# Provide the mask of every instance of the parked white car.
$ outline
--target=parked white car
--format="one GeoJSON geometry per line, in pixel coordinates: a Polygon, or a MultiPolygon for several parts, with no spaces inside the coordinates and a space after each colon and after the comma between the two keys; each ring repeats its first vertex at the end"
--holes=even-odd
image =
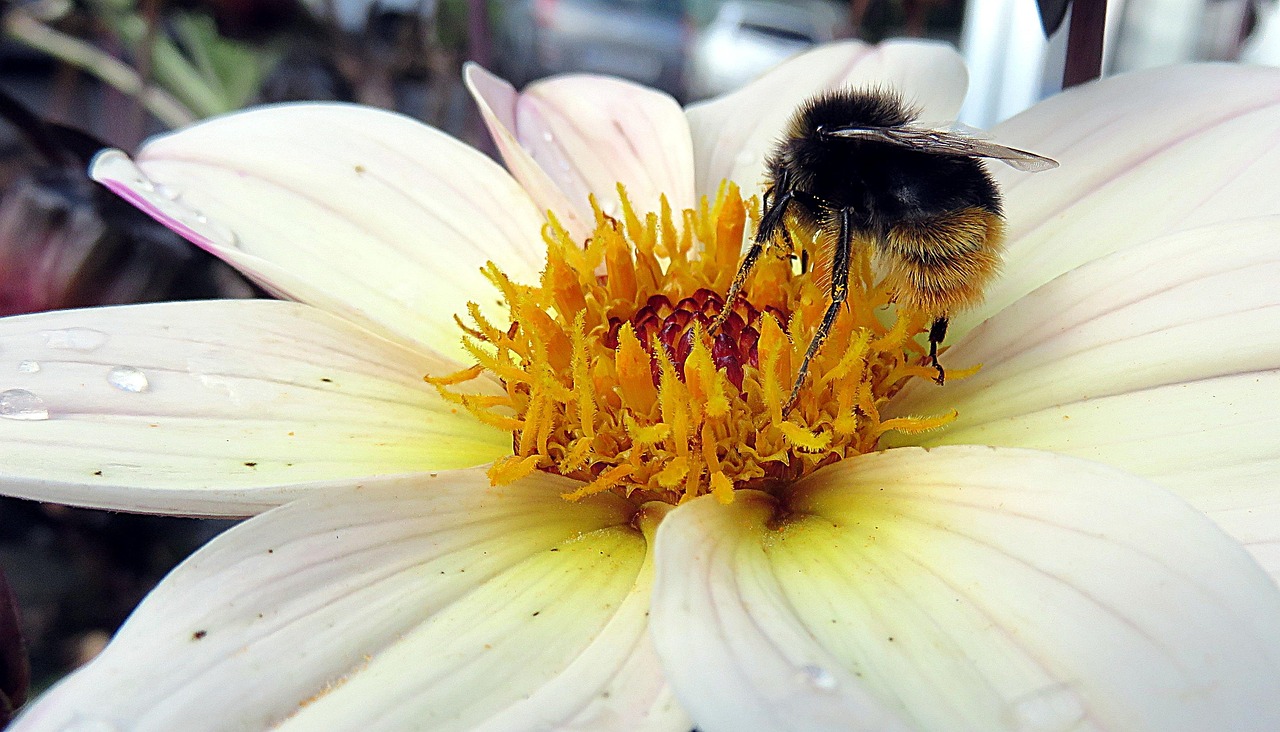
{"type": "Polygon", "coordinates": [[[685,77],[690,99],[710,97],[739,88],[776,64],[817,44],[834,40],[840,33],[846,20],[846,10],[842,5],[826,0],[804,0],[800,2],[776,2],[757,0],[730,0],[721,5],[714,19],[702,32],[693,47],[685,77]]]}

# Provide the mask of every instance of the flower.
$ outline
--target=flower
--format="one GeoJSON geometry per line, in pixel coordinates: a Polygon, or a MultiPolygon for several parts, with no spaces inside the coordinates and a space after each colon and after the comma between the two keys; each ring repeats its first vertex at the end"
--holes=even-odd
{"type": "MultiPolygon", "coordinates": [[[[876,81],[912,89],[931,119],[958,107],[962,72],[953,53],[934,45],[828,46],[787,64],[741,92],[682,112],[668,98],[621,82],[579,76],[547,81],[520,94],[474,67],[468,77],[515,177],[441,134],[395,115],[354,107],[301,105],[245,112],[152,141],[133,164],[117,153],[98,159],[96,177],[276,292],[302,302],[183,303],[44,314],[0,321],[0,358],[40,360],[46,368],[13,379],[0,483],[8,494],[113,508],[210,515],[258,514],[195,554],[146,599],[100,657],[34,703],[15,729],[284,727],[689,729],[1268,729],[1280,722],[1280,598],[1270,546],[1280,535],[1271,467],[1276,459],[1276,202],[1280,74],[1226,65],[1155,71],[1110,80],[1058,96],[994,131],[999,141],[1056,157],[1060,170],[1028,177],[1002,171],[1010,236],[1005,274],[978,309],[957,321],[949,364],[984,363],[976,375],[941,388],[908,382],[882,409],[886,417],[959,411],[947,429],[893,438],[899,447],[840,460],[775,489],[636,505],[611,490],[569,501],[585,483],[540,469],[494,486],[479,465],[511,456],[513,440],[426,384],[464,363],[453,316],[475,299],[477,322],[501,322],[480,266],[492,259],[513,283],[538,283],[545,206],[574,241],[592,231],[591,192],[604,212],[624,212],[619,180],[637,211],[689,206],[726,178],[754,186],[764,150],[794,103],[824,85],[876,81]]],[[[478,374],[467,406],[513,398],[498,380],[478,374]]]]}

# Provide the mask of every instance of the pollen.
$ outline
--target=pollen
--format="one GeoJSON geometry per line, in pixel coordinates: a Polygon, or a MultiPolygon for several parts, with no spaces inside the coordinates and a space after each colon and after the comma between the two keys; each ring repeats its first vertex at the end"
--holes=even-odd
{"type": "Polygon", "coordinates": [[[582,485],[563,497],[572,500],[607,491],[640,500],[677,504],[708,493],[726,504],[740,488],[771,489],[839,460],[879,449],[880,437],[891,431],[912,433],[944,427],[956,414],[880,419],[880,408],[912,378],[934,378],[919,337],[927,324],[920,318],[894,318],[893,293],[876,279],[864,246],[851,271],[848,300],[793,402],[789,400],[798,367],[830,300],[822,276],[804,266],[824,252],[824,243],[790,236],[791,251],[779,246],[764,255],[734,303],[724,302],[745,241],[760,216],[757,199],[744,200],[736,185],[724,183],[713,200],[704,199],[696,210],[673,211],[664,198],[659,212],[637,213],[620,185],[620,215],[608,216],[592,199],[596,229],[586,241],[575,241],[551,214],[542,234],[549,252],[538,284],[515,283],[491,262],[483,270],[508,312],[507,323],[490,322],[473,302],[460,320],[464,345],[476,365],[453,374],[425,377],[447,398],[491,426],[512,432],[512,455],[488,469],[493,484],[510,483],[539,470],[576,478],[582,485]],[[506,396],[468,392],[467,384],[487,373],[501,381],[506,396]]]}

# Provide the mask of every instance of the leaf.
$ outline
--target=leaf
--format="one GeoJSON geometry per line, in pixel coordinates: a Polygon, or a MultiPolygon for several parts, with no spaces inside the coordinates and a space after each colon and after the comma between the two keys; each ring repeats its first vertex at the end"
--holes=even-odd
{"type": "Polygon", "coordinates": [[[227,38],[219,34],[214,19],[208,15],[193,13],[177,13],[172,18],[173,27],[184,50],[190,57],[203,78],[219,88],[220,94],[231,108],[243,107],[253,99],[266,76],[279,60],[279,54],[227,38]]]}

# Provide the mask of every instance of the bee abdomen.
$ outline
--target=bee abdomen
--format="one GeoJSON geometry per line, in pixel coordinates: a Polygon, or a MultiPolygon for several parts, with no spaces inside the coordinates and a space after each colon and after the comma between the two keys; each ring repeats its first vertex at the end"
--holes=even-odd
{"type": "Polygon", "coordinates": [[[1004,222],[999,214],[985,208],[971,207],[929,218],[895,223],[888,228],[880,244],[880,254],[887,267],[888,283],[896,290],[898,306],[936,316],[956,311],[980,302],[985,285],[998,273],[1004,234],[1004,222]]]}

